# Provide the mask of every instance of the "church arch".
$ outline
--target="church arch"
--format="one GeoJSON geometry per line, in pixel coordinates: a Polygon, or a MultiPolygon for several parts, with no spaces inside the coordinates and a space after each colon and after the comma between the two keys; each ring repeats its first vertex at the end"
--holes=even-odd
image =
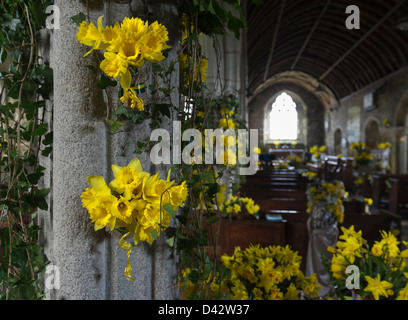
{"type": "Polygon", "coordinates": [[[324,118],[325,110],[324,106],[318,98],[310,91],[298,85],[288,82],[277,83],[264,89],[251,99],[248,106],[249,114],[249,128],[258,130],[259,141],[260,145],[267,145],[273,142],[265,139],[267,133],[266,115],[270,110],[269,108],[279,95],[284,92],[290,95],[296,104],[296,109],[298,113],[298,132],[297,143],[309,147],[315,145],[325,145],[325,139],[324,118]]]}
{"type": "Polygon", "coordinates": [[[366,122],[365,127],[365,143],[368,148],[372,149],[376,149],[378,144],[381,142],[381,138],[380,125],[379,121],[377,119],[371,118],[366,122]]]}

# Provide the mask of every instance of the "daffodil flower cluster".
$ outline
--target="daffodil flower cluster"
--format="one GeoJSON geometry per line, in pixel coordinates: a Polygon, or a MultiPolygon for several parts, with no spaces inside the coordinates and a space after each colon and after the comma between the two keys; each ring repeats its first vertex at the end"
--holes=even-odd
{"type": "Polygon", "coordinates": [[[309,184],[306,191],[307,200],[307,210],[310,214],[312,211],[314,206],[323,206],[327,212],[331,213],[336,219],[339,223],[342,223],[344,219],[344,213],[343,200],[346,196],[346,193],[344,185],[342,181],[326,182],[322,182],[313,182],[309,184]]]}
{"type": "MultiPolygon", "coordinates": [[[[339,290],[345,289],[345,282],[349,274],[346,274],[346,268],[351,265],[357,266],[360,272],[360,289],[358,293],[362,299],[387,299],[408,300],[408,268],[405,261],[408,257],[408,249],[401,251],[400,247],[400,243],[391,232],[380,231],[382,240],[376,242],[370,247],[362,235],[362,230],[356,232],[353,225],[349,229],[341,227],[343,234],[340,236],[335,248],[329,246],[327,250],[333,254],[329,270],[334,280],[334,284],[338,285],[339,290]]],[[[408,247],[408,242],[403,241],[405,247],[408,247]]]]}
{"type": "MultiPolygon", "coordinates": [[[[202,90],[200,84],[205,82],[207,77],[208,61],[206,58],[204,58],[198,51],[196,56],[195,56],[182,52],[179,55],[179,63],[180,73],[183,78],[181,79],[184,84],[184,88],[187,89],[191,86],[195,86],[198,90],[202,90]]],[[[190,20],[188,16],[184,12],[181,17],[179,22],[182,33],[182,37],[181,44],[186,46],[187,39],[194,31],[194,24],[190,20]]]]}
{"type": "Polygon", "coordinates": [[[193,275],[192,277],[193,270],[190,268],[186,268],[181,271],[181,275],[179,277],[179,288],[182,292],[182,299],[187,300],[196,298],[205,291],[204,298],[207,299],[219,299],[217,298],[225,299],[229,297],[230,293],[227,283],[227,279],[221,279],[218,272],[214,277],[211,273],[203,280],[192,281],[193,275]]]}
{"type": "Polygon", "coordinates": [[[379,143],[377,146],[378,149],[384,149],[389,148],[391,147],[391,143],[387,142],[382,142],[383,143],[379,143]]]}
{"type": "Polygon", "coordinates": [[[366,147],[366,143],[355,142],[351,145],[350,150],[352,150],[354,154],[354,161],[359,165],[366,165],[373,161],[373,157],[370,153],[370,152],[366,147]]]}
{"type": "Polygon", "coordinates": [[[224,216],[238,215],[240,214],[257,215],[260,209],[259,205],[255,203],[253,199],[246,197],[242,197],[232,196],[229,200],[225,201],[221,206],[220,204],[220,209],[223,213],[224,216]]]}
{"type": "Polygon", "coordinates": [[[81,43],[91,47],[91,50],[86,53],[85,56],[89,55],[93,50],[104,50],[104,60],[100,63],[100,67],[104,72],[108,76],[115,79],[119,77],[120,83],[125,93],[121,99],[122,102],[129,100],[132,108],[136,107],[140,110],[144,109],[143,102],[136,94],[135,87],[131,87],[132,77],[131,68],[140,69],[147,61],[156,63],[164,59],[163,51],[171,47],[165,43],[169,40],[167,28],[156,21],[149,25],[148,23],[139,18],[129,18],[125,17],[122,23],[116,22],[114,26],[103,26],[102,21],[103,15],[97,19],[97,27],[92,23],[84,21],[80,23],[79,30],[75,38],[81,43]]]}
{"type": "Polygon", "coordinates": [[[231,276],[227,283],[230,291],[230,297],[235,300],[298,300],[304,297],[314,298],[319,296],[318,291],[321,287],[316,284],[317,279],[315,274],[306,278],[300,268],[302,258],[288,246],[284,247],[278,246],[271,246],[263,248],[256,244],[242,251],[240,247],[236,247],[233,256],[225,255],[221,257],[222,264],[231,271],[231,276]]]}
{"type": "Polygon", "coordinates": [[[319,160],[322,154],[322,153],[326,153],[328,149],[327,150],[327,146],[323,145],[321,146],[315,145],[309,149],[309,151],[313,156],[316,160],[319,160]]]}
{"type": "Polygon", "coordinates": [[[297,168],[298,168],[302,167],[303,163],[303,162],[302,158],[296,155],[291,155],[287,156],[286,160],[288,163],[288,164],[297,168]]]}
{"type": "Polygon", "coordinates": [[[170,170],[166,181],[160,178],[160,173],[153,175],[143,171],[140,161],[135,157],[128,165],[123,167],[113,164],[112,169],[115,178],[107,185],[102,176],[91,176],[87,178],[90,188],[86,188],[81,195],[83,207],[87,210],[96,230],[108,227],[111,231],[118,230],[125,234],[122,238],[120,244],[123,249],[129,251],[131,247],[126,240],[130,234],[134,233],[134,241],[135,245],[142,241],[152,244],[162,231],[170,225],[171,213],[177,210],[187,199],[188,191],[185,180],[181,185],[170,180],[170,170]]]}

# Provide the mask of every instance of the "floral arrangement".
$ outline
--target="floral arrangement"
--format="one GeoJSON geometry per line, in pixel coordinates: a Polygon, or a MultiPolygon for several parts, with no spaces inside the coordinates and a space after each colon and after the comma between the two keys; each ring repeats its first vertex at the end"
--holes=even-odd
{"type": "Polygon", "coordinates": [[[231,275],[227,282],[223,284],[223,290],[226,291],[225,286],[229,289],[230,298],[234,300],[298,300],[304,297],[314,298],[319,296],[318,291],[320,286],[316,284],[317,279],[315,273],[310,277],[305,277],[300,268],[302,258],[288,246],[284,247],[278,246],[271,246],[263,248],[256,244],[242,251],[240,247],[236,247],[233,255],[231,256],[225,254],[221,258],[223,265],[230,270],[231,275]]]}
{"type": "Polygon", "coordinates": [[[287,169],[289,168],[289,164],[288,163],[283,161],[278,161],[280,162],[274,162],[273,165],[274,169],[287,169]]]}
{"type": "Polygon", "coordinates": [[[220,204],[220,209],[224,216],[228,216],[249,215],[254,216],[258,218],[258,213],[260,209],[259,205],[256,204],[253,199],[246,197],[242,197],[232,196],[230,200],[225,201],[221,206],[220,204]]]}
{"type": "Polygon", "coordinates": [[[191,268],[186,268],[182,270],[178,280],[179,284],[179,288],[182,293],[182,299],[187,300],[193,300],[199,298],[196,294],[203,289],[201,288],[206,288],[204,297],[208,299],[224,299],[228,298],[230,293],[229,289],[227,285],[227,280],[221,277],[219,273],[218,273],[213,277],[212,273],[209,273],[207,277],[203,280],[198,280],[193,282],[193,279],[198,279],[197,275],[199,271],[191,268]]]}
{"type": "MultiPolygon", "coordinates": [[[[385,299],[392,300],[408,300],[408,268],[406,264],[406,259],[408,256],[408,249],[401,251],[400,247],[400,243],[391,232],[380,231],[382,240],[376,242],[370,247],[367,242],[363,237],[361,231],[355,231],[353,225],[348,229],[341,227],[343,234],[340,236],[335,248],[328,246],[328,251],[334,254],[330,262],[326,261],[326,268],[332,277],[332,282],[336,289],[336,293],[339,299],[345,299],[347,296],[358,295],[360,299],[367,300],[381,300],[385,299]],[[346,285],[346,280],[350,275],[346,273],[346,268],[351,265],[358,267],[359,273],[359,284],[358,288],[349,289],[346,285]]],[[[403,241],[406,248],[408,247],[408,242],[403,241]]]]}
{"type": "Polygon", "coordinates": [[[308,171],[304,171],[306,172],[302,172],[302,176],[303,176],[307,178],[310,180],[314,180],[318,178],[318,174],[316,172],[308,171]]]}
{"type": "Polygon", "coordinates": [[[84,56],[88,55],[94,50],[104,50],[104,60],[100,63],[100,67],[106,75],[114,79],[119,78],[120,84],[123,90],[122,103],[129,100],[131,109],[136,108],[140,110],[144,110],[144,103],[137,95],[137,87],[132,87],[132,73],[135,73],[148,61],[155,63],[164,59],[163,51],[170,48],[166,43],[169,40],[167,28],[156,21],[149,25],[148,23],[139,18],[129,18],[125,17],[122,23],[117,22],[114,26],[103,26],[102,21],[103,15],[97,19],[97,27],[92,23],[84,21],[80,23],[76,37],[79,42],[92,48],[84,56]]]}
{"type": "Polygon", "coordinates": [[[346,193],[344,185],[342,181],[327,182],[321,181],[316,181],[309,184],[306,191],[307,201],[307,209],[308,213],[312,213],[313,207],[316,206],[323,206],[327,212],[331,213],[338,223],[342,223],[344,219],[344,212],[343,201],[346,197],[346,193]]]}
{"type": "Polygon", "coordinates": [[[387,142],[382,142],[383,143],[379,143],[377,146],[378,149],[384,149],[389,148],[391,147],[391,143],[387,142]]]}
{"type": "Polygon", "coordinates": [[[315,145],[309,149],[309,151],[313,156],[314,159],[318,160],[320,159],[322,154],[327,152],[327,146],[323,145],[321,146],[315,145]]]}
{"type": "Polygon", "coordinates": [[[286,159],[286,160],[290,166],[295,166],[293,167],[298,168],[302,167],[303,163],[303,159],[296,155],[289,155],[286,159]]]}
{"type": "MultiPolygon", "coordinates": [[[[188,192],[185,181],[178,185],[174,181],[170,181],[170,170],[166,181],[160,178],[160,173],[153,175],[143,171],[139,160],[135,158],[126,166],[122,167],[112,164],[112,170],[115,178],[107,185],[103,177],[99,176],[89,176],[87,180],[91,188],[86,188],[81,195],[83,207],[87,209],[96,231],[106,227],[112,231],[117,230],[123,234],[119,245],[128,252],[128,258],[132,249],[130,244],[126,241],[130,234],[134,233],[134,244],[144,241],[150,244],[170,225],[171,217],[174,217],[174,212],[187,200],[188,192]]],[[[131,281],[131,267],[129,263],[124,274],[131,281]]]]}
{"type": "Polygon", "coordinates": [[[365,143],[355,142],[351,145],[350,149],[354,154],[354,161],[359,165],[369,165],[373,160],[373,158],[370,152],[367,148],[365,143]]]}

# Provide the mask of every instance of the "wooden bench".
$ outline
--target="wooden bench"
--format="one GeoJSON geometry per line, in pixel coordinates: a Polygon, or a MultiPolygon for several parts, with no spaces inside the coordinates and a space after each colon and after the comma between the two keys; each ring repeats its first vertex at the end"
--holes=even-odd
{"type": "Polygon", "coordinates": [[[389,211],[395,214],[404,215],[408,214],[408,175],[400,175],[402,176],[389,178],[389,181],[391,185],[389,193],[389,211]]]}
{"type": "MultiPolygon", "coordinates": [[[[366,185],[364,188],[364,196],[372,198],[374,207],[377,208],[383,207],[384,208],[389,209],[389,201],[390,201],[389,197],[390,191],[387,186],[387,179],[391,185],[391,179],[402,179],[399,181],[403,181],[404,179],[408,179],[408,174],[371,174],[372,183],[372,187],[370,189],[369,185],[368,176],[364,179],[367,180],[364,184],[366,185]],[[371,190],[371,195],[369,194],[371,190]]],[[[397,186],[394,187],[397,188],[397,186]]]]}
{"type": "Polygon", "coordinates": [[[353,158],[349,157],[343,157],[339,158],[336,156],[326,156],[323,162],[324,179],[328,181],[336,180],[341,181],[344,183],[346,189],[350,190],[352,186],[355,179],[353,172],[353,158]]]}

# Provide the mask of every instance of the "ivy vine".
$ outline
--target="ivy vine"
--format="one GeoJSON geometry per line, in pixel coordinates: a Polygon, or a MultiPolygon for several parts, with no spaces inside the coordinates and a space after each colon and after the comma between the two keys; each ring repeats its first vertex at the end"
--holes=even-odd
{"type": "Polygon", "coordinates": [[[40,157],[48,157],[52,150],[52,135],[44,118],[45,100],[49,99],[52,90],[53,72],[46,62],[38,53],[40,39],[39,30],[46,27],[46,7],[52,4],[52,1],[16,0],[2,0],[0,8],[0,60],[1,64],[0,81],[0,299],[40,299],[45,296],[40,285],[39,275],[44,272],[46,264],[42,248],[38,242],[37,209],[48,210],[46,198],[50,190],[40,188],[38,184],[46,169],[39,164],[40,157]]]}

